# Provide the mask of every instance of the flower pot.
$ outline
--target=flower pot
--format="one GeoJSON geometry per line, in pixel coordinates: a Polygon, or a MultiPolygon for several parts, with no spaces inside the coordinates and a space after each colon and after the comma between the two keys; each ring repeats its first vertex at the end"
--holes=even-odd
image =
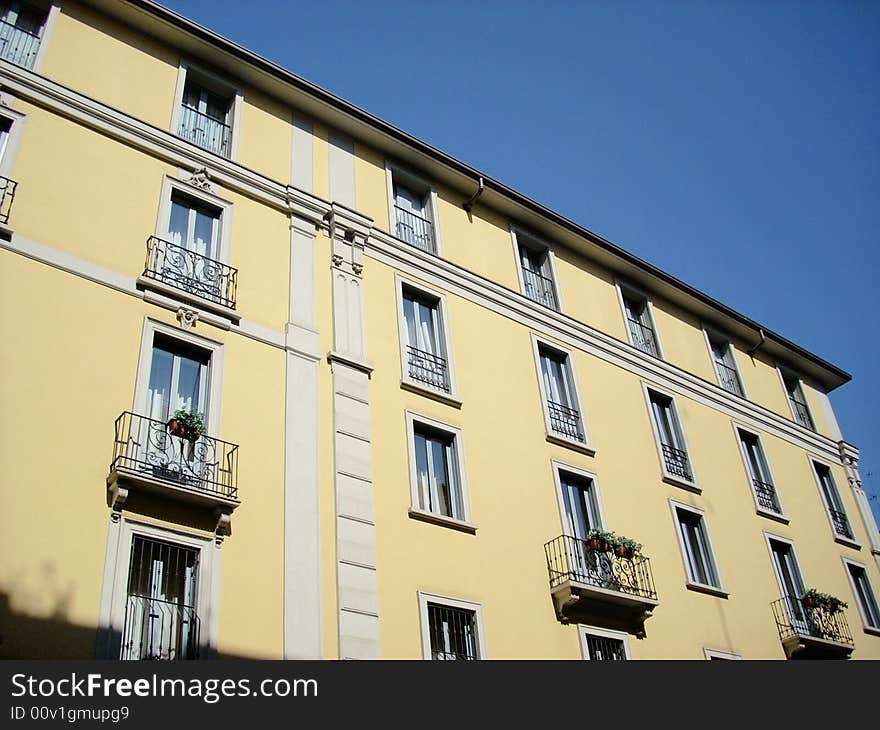
{"type": "Polygon", "coordinates": [[[602,549],[602,542],[598,537],[593,537],[588,540],[588,546],[590,550],[595,550],[597,551],[602,549]]]}
{"type": "Polygon", "coordinates": [[[617,549],[617,553],[619,557],[627,559],[632,559],[634,556],[634,551],[631,547],[620,545],[617,549]]]}
{"type": "Polygon", "coordinates": [[[183,424],[177,419],[172,417],[166,424],[168,430],[171,435],[183,438],[186,434],[186,430],[183,424]]]}
{"type": "Polygon", "coordinates": [[[802,605],[807,608],[811,608],[815,606],[815,601],[812,597],[809,597],[802,599],[802,605]]]}
{"type": "Polygon", "coordinates": [[[605,552],[610,552],[612,549],[612,545],[607,542],[601,539],[600,544],[600,551],[605,552]]]}

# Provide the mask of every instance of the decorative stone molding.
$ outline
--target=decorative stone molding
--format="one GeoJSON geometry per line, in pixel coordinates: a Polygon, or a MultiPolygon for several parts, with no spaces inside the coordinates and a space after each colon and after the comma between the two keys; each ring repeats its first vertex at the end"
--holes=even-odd
{"type": "Polygon", "coordinates": [[[129,489],[122,487],[117,483],[113,483],[108,490],[108,504],[111,509],[111,520],[115,523],[119,522],[122,510],[129,494],[129,489]]]}
{"type": "Polygon", "coordinates": [[[186,330],[194,329],[200,317],[199,312],[182,307],[177,310],[176,316],[182,328],[186,330]]]}
{"type": "Polygon", "coordinates": [[[864,526],[867,533],[872,552],[880,567],[880,533],[866,493],[863,488],[860,474],[858,469],[859,457],[859,450],[853,445],[842,440],[838,443],[841,460],[864,526]]]}
{"type": "Polygon", "coordinates": [[[212,184],[210,175],[206,167],[202,167],[194,170],[188,181],[189,184],[200,189],[211,193],[215,192],[212,184]]]}

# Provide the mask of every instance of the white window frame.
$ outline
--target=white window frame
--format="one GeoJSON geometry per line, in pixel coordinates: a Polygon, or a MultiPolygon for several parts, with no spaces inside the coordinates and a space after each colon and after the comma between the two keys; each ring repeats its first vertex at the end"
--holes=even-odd
{"type": "Polygon", "coordinates": [[[742,373],[736,355],[737,351],[732,338],[728,335],[720,330],[705,323],[704,322],[702,327],[709,356],[718,386],[727,393],[748,400],[748,395],[742,373]],[[739,395],[725,388],[722,382],[717,366],[712,346],[712,339],[719,341],[724,341],[728,347],[736,376],[742,395],[739,395]]]}
{"type": "Polygon", "coordinates": [[[855,581],[850,570],[850,566],[855,566],[863,571],[870,592],[874,599],[875,604],[880,608],[880,599],[871,581],[867,565],[841,555],[841,557],[844,567],[863,625],[863,629],[866,633],[880,636],[880,625],[876,626],[869,625],[867,614],[861,601],[857,590],[855,581]]]}
{"type": "Polygon", "coordinates": [[[669,502],[675,530],[677,537],[686,580],[686,586],[690,589],[728,599],[729,595],[721,570],[705,511],[701,509],[670,498],[669,502]],[[688,549],[683,536],[678,514],[680,510],[699,516],[701,523],[701,529],[705,538],[708,554],[718,581],[717,586],[700,582],[692,578],[690,571],[690,562],[688,558],[688,549]]]}
{"type": "Polygon", "coordinates": [[[632,660],[628,635],[624,632],[583,624],[578,624],[578,635],[583,659],[589,661],[593,660],[589,653],[587,638],[587,634],[589,634],[603,638],[621,641],[623,645],[626,660],[632,660]]]}
{"type": "Polygon", "coordinates": [[[619,279],[614,279],[621,313],[628,343],[638,352],[648,357],[653,357],[635,345],[629,325],[624,299],[625,295],[630,298],[643,298],[646,303],[646,308],[653,332],[659,359],[666,361],[665,351],[657,324],[652,297],[648,292],[629,282],[625,282],[619,279]]]}
{"type": "Polygon", "coordinates": [[[791,415],[791,420],[798,426],[814,433],[818,433],[813,409],[807,401],[807,392],[804,386],[804,381],[801,375],[789,367],[777,363],[776,368],[785,399],[791,415]],[[785,381],[786,376],[797,380],[812,427],[803,424],[798,420],[796,412],[791,400],[785,381]]]}
{"type": "Polygon", "coordinates": [[[510,230],[516,264],[517,274],[520,290],[524,297],[541,306],[540,302],[536,302],[526,294],[526,285],[523,275],[520,251],[521,246],[543,253],[546,257],[551,278],[556,305],[555,311],[564,312],[561,289],[559,282],[554,248],[542,238],[515,224],[510,224],[510,230]]]}
{"type": "Polygon", "coordinates": [[[49,3],[31,2],[27,2],[27,0],[20,0],[20,4],[41,7],[45,6],[46,12],[46,18],[43,24],[38,49],[32,66],[29,70],[35,73],[41,74],[51,37],[54,30],[60,10],[60,4],[59,0],[53,0],[49,3]]]}
{"type": "Polygon", "coordinates": [[[857,549],[861,549],[861,544],[856,538],[855,523],[851,518],[843,499],[843,495],[834,476],[834,464],[812,453],[806,454],[811,472],[824,508],[834,540],[843,545],[857,549]],[[830,513],[832,507],[827,501],[816,467],[816,463],[828,468],[833,487],[841,504],[842,511],[853,534],[852,539],[838,534],[835,529],[833,520],[830,513]]]}
{"type": "Polygon", "coordinates": [[[210,658],[216,654],[218,643],[221,560],[221,549],[214,536],[197,535],[178,528],[167,527],[133,518],[123,513],[117,523],[111,523],[106,552],[100,612],[97,658],[118,659],[119,647],[118,643],[124,632],[128,577],[133,538],[138,537],[169,542],[199,551],[199,566],[197,610],[200,622],[200,658],[210,658]]]}
{"type": "Polygon", "coordinates": [[[714,659],[729,660],[741,660],[744,658],[739,654],[733,653],[733,652],[704,647],[704,655],[706,660],[714,659]]]}
{"type": "Polygon", "coordinates": [[[532,331],[531,336],[532,346],[545,424],[545,437],[548,442],[568,447],[594,457],[596,450],[592,442],[591,433],[586,415],[575,369],[573,351],[532,331]],[[566,370],[575,399],[577,408],[584,437],[583,441],[572,439],[557,433],[552,429],[548,404],[548,398],[541,367],[541,348],[553,351],[565,357],[566,363],[566,370]]]}
{"type": "Polygon", "coordinates": [[[406,409],[405,416],[407,435],[411,498],[411,505],[407,514],[412,518],[474,534],[478,527],[473,523],[470,502],[462,430],[458,427],[434,419],[406,409]],[[449,464],[447,468],[457,470],[454,476],[459,490],[464,519],[458,519],[426,510],[420,506],[420,500],[415,449],[415,429],[416,425],[422,425],[451,437],[456,457],[456,464],[449,464]]]}
{"type": "Polygon", "coordinates": [[[454,365],[449,308],[446,294],[395,272],[395,287],[397,304],[401,370],[401,386],[458,408],[462,405],[458,392],[458,386],[454,365]],[[407,327],[404,312],[403,300],[404,288],[423,294],[425,298],[437,300],[438,316],[440,321],[439,336],[443,338],[443,344],[447,365],[447,375],[450,386],[449,393],[435,388],[410,377],[406,350],[407,340],[407,327]]]}
{"type": "Polygon", "coordinates": [[[737,421],[731,421],[735,437],[743,463],[744,469],[757,514],[787,524],[791,521],[785,510],[780,490],[764,445],[762,435],[757,431],[737,421]],[[756,438],[764,459],[780,509],[779,514],[761,507],[754,488],[748,456],[740,436],[740,430],[756,438]]]}
{"type": "Polygon", "coordinates": [[[474,612],[477,644],[479,655],[479,660],[484,660],[488,658],[488,653],[486,635],[482,604],[475,602],[422,591],[417,591],[419,609],[423,659],[432,661],[431,651],[429,618],[428,613],[428,604],[430,603],[446,606],[450,608],[474,612]]]}
{"type": "MultiPolygon", "coordinates": [[[[239,152],[243,103],[243,92],[241,87],[227,79],[204,67],[189,60],[184,59],[179,62],[178,72],[170,130],[173,135],[178,136],[178,132],[183,96],[188,74],[192,73],[198,80],[202,78],[215,93],[228,95],[230,99],[230,105],[228,115],[228,123],[231,130],[230,149],[228,159],[235,162],[239,162],[239,152]]],[[[217,154],[205,149],[210,154],[217,154]]]]}
{"type": "MultiPolygon", "coordinates": [[[[0,152],[0,177],[13,178],[12,174],[19,149],[24,128],[28,116],[6,105],[0,105],[0,116],[10,122],[10,128],[6,142],[0,152]]],[[[16,99],[3,92],[3,102],[15,103],[16,99]]]]}
{"type": "MultiPolygon", "coordinates": [[[[768,555],[777,584],[780,599],[787,596],[785,585],[774,558],[771,541],[784,543],[790,546],[799,578],[805,590],[809,590],[810,585],[807,581],[797,550],[795,543],[791,538],[788,538],[775,533],[764,531],[765,543],[768,551],[768,555]]],[[[803,597],[794,595],[793,599],[799,599],[803,597]]]]}
{"type": "Polygon", "coordinates": [[[551,464],[556,492],[560,521],[562,528],[561,534],[567,534],[566,514],[562,488],[562,480],[561,473],[566,472],[590,481],[601,529],[606,529],[607,522],[598,477],[595,473],[552,458],[551,464]]]}
{"type": "Polygon", "coordinates": [[[663,481],[672,485],[680,487],[692,492],[701,493],[703,489],[699,484],[692,451],[688,442],[686,431],[678,407],[675,394],[646,381],[641,382],[649,419],[654,439],[663,481]],[[659,430],[655,419],[650,395],[651,391],[670,399],[672,412],[677,426],[677,430],[682,440],[692,475],[692,479],[689,481],[671,473],[667,469],[662,449],[662,443],[659,430]]]}
{"type": "MultiPolygon", "coordinates": [[[[389,219],[389,234],[397,240],[403,239],[397,239],[397,219],[395,207],[394,186],[395,175],[404,186],[408,181],[416,187],[426,190],[426,194],[431,220],[434,238],[434,255],[442,258],[442,240],[439,211],[439,202],[436,184],[411,169],[390,160],[386,160],[385,164],[389,219]]],[[[431,254],[404,242],[408,247],[431,256],[431,254]]]]}
{"type": "Polygon", "coordinates": [[[153,347],[156,334],[163,336],[206,351],[210,358],[208,370],[208,404],[206,424],[206,435],[218,438],[221,431],[222,395],[224,348],[223,344],[145,316],[141,343],[132,412],[141,415],[145,415],[148,396],[153,347]]]}

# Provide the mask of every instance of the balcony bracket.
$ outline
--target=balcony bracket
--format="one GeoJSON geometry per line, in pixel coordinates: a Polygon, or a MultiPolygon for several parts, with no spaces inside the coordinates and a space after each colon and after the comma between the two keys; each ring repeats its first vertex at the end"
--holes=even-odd
{"type": "Polygon", "coordinates": [[[217,510],[216,515],[215,540],[217,547],[221,546],[224,538],[232,535],[231,524],[231,514],[225,511],[217,510]]]}
{"type": "Polygon", "coordinates": [[[120,519],[122,510],[129,494],[129,490],[125,487],[121,486],[118,481],[114,480],[108,484],[108,492],[107,497],[108,505],[111,509],[111,520],[117,523],[120,519]]]}

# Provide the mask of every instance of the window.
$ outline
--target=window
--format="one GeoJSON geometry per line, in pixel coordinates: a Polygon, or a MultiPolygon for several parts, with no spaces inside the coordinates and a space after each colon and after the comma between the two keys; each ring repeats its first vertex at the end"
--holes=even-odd
{"type": "Polygon", "coordinates": [[[533,301],[555,310],[560,310],[558,293],[555,284],[552,253],[549,247],[525,233],[516,229],[512,229],[513,236],[520,267],[521,288],[524,294],[533,301]]]}
{"type": "Polygon", "coordinates": [[[713,555],[702,512],[682,505],[675,505],[674,511],[678,527],[681,545],[686,565],[688,578],[691,583],[721,589],[720,579],[713,555]]]}
{"type": "Polygon", "coordinates": [[[732,343],[724,337],[716,333],[706,332],[719,383],[724,390],[744,398],[744,392],[736,364],[732,343]]]}
{"type": "Polygon", "coordinates": [[[749,477],[751,481],[754,495],[759,509],[778,515],[782,513],[780,503],[760,440],[757,435],[743,429],[739,428],[737,430],[749,477]]]}
{"type": "Polygon", "coordinates": [[[801,600],[806,591],[804,582],[795,553],[793,544],[787,541],[767,536],[773,565],[782,596],[781,601],[785,609],[784,613],[795,628],[800,628],[809,633],[808,618],[802,605],[801,600]]]}
{"type": "Polygon", "coordinates": [[[624,661],[630,659],[628,639],[625,633],[605,630],[592,627],[585,627],[580,630],[581,645],[584,659],[595,661],[624,661]]]}
{"type": "Polygon", "coordinates": [[[557,471],[562,503],[564,534],[585,541],[590,529],[597,529],[603,527],[595,491],[593,478],[583,473],[579,473],[560,467],[557,471]]]}
{"type": "Polygon", "coordinates": [[[853,590],[856,596],[863,622],[866,627],[880,631],[880,611],[864,566],[845,560],[853,590]]]}
{"type": "Polygon", "coordinates": [[[198,657],[200,628],[197,607],[199,550],[135,535],[132,543],[121,654],[120,659],[193,659],[198,657]]]}
{"type": "Polygon", "coordinates": [[[835,536],[848,540],[854,540],[854,536],[830,468],[824,464],[814,461],[813,466],[816,477],[819,484],[821,495],[830,519],[835,536]]]}
{"type": "Polygon", "coordinates": [[[410,441],[411,485],[412,506],[410,516],[472,532],[477,528],[469,523],[469,510],[464,473],[460,430],[433,420],[407,412],[407,419],[410,441]]]}
{"type": "Polygon", "coordinates": [[[573,443],[593,451],[588,445],[587,431],[581,413],[579,394],[571,365],[571,359],[569,353],[555,348],[532,337],[538,363],[541,393],[544,403],[546,428],[549,438],[559,439],[565,443],[573,443]]]}
{"type": "Polygon", "coordinates": [[[781,371],[782,378],[795,421],[801,425],[815,431],[814,423],[807,405],[801,381],[799,377],[787,371],[781,371]]]}
{"type": "Polygon", "coordinates": [[[625,316],[631,344],[639,350],[655,357],[662,357],[651,311],[651,307],[647,296],[628,290],[621,289],[621,294],[625,316]]]}
{"type": "Polygon", "coordinates": [[[391,206],[390,219],[394,234],[397,238],[414,247],[429,253],[439,254],[436,193],[432,186],[414,174],[395,167],[386,166],[391,206]]]}
{"type": "Polygon", "coordinates": [[[26,119],[25,115],[8,107],[0,107],[0,224],[8,224],[17,186],[17,182],[11,179],[23,126],[26,119]]]}
{"type": "Polygon", "coordinates": [[[49,13],[48,5],[41,7],[32,3],[6,0],[0,3],[0,57],[14,64],[30,69],[34,67],[49,13]]]}
{"type": "Polygon", "coordinates": [[[692,486],[695,481],[694,475],[690,462],[684,436],[672,397],[648,388],[648,398],[656,437],[661,454],[661,460],[665,478],[669,478],[675,481],[682,480],[692,486]]]}
{"type": "Polygon", "coordinates": [[[446,393],[452,393],[452,381],[446,344],[447,336],[443,314],[442,300],[437,296],[400,283],[400,305],[402,312],[402,336],[404,380],[422,386],[446,393]]]}
{"type": "Polygon", "coordinates": [[[438,660],[477,660],[486,658],[484,634],[482,618],[482,607],[478,604],[419,592],[419,601],[422,627],[423,655],[425,659],[438,660]]]}
{"type": "Polygon", "coordinates": [[[172,123],[172,131],[185,140],[217,155],[231,159],[237,159],[237,154],[243,96],[241,91],[228,82],[208,70],[194,67],[185,62],[180,64],[172,123]]]}
{"type": "Polygon", "coordinates": [[[743,656],[733,653],[714,649],[704,648],[704,653],[706,660],[741,660],[743,656]]]}

